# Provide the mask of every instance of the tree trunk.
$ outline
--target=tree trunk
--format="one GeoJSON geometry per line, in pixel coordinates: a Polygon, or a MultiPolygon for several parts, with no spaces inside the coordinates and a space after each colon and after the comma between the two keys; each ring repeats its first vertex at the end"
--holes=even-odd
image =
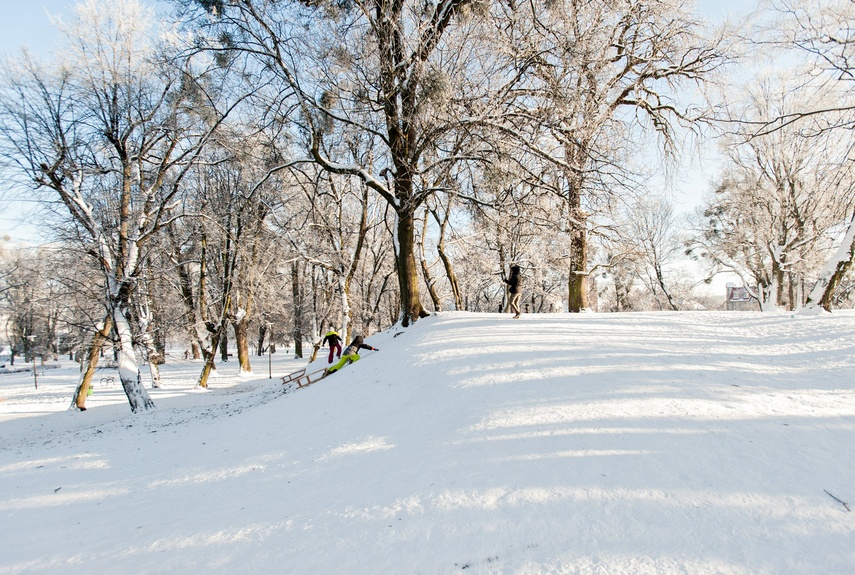
{"type": "Polygon", "coordinates": [[[668,302],[669,306],[672,311],[677,311],[678,308],[674,301],[665,284],[665,280],[664,275],[661,264],[657,261],[654,266],[656,278],[659,287],[665,296],[668,302]]]}
{"type": "Polygon", "coordinates": [[[237,349],[238,358],[240,369],[240,373],[252,373],[252,369],[250,364],[249,357],[248,333],[249,321],[248,316],[244,316],[240,320],[233,322],[233,328],[235,335],[235,341],[237,349]]]}
{"type": "Polygon", "coordinates": [[[338,275],[342,311],[341,334],[345,341],[350,341],[352,329],[352,309],[350,305],[350,282],[348,276],[338,275]]]}
{"type": "Polygon", "coordinates": [[[193,326],[203,359],[208,360],[207,353],[215,354],[216,350],[215,346],[208,349],[205,345],[207,338],[212,337],[213,333],[208,329],[207,310],[207,238],[205,230],[201,228],[200,237],[199,283],[198,300],[197,308],[199,321],[194,323],[193,326]]]}
{"type": "Polygon", "coordinates": [[[86,358],[85,369],[82,371],[81,380],[77,387],[73,397],[72,407],[82,411],[86,409],[85,404],[94,374],[97,368],[97,364],[104,342],[109,335],[113,328],[113,317],[108,313],[105,317],[101,328],[96,331],[92,338],[86,358]]]}
{"type": "Polygon", "coordinates": [[[131,411],[135,413],[154,408],[154,403],[142,384],[140,371],[135,356],[131,328],[122,304],[118,302],[112,311],[119,349],[118,362],[119,376],[130,405],[131,411]]]}
{"type": "Polygon", "coordinates": [[[253,307],[253,297],[254,291],[253,282],[246,278],[257,265],[259,254],[259,243],[264,234],[264,222],[267,212],[265,207],[257,207],[253,212],[255,219],[255,226],[252,241],[251,254],[248,265],[246,261],[239,267],[238,284],[239,289],[236,295],[239,306],[237,317],[233,324],[240,373],[252,373],[249,350],[249,324],[253,307]]]}
{"type": "Polygon", "coordinates": [[[788,307],[784,297],[785,283],[785,277],[782,263],[776,258],[780,256],[780,250],[777,250],[777,253],[773,253],[772,268],[772,276],[774,277],[776,289],[774,294],[776,306],[782,309],[787,309],[788,307]]]}
{"type": "Polygon", "coordinates": [[[211,348],[208,353],[205,354],[205,362],[197,384],[198,387],[207,388],[208,386],[207,382],[211,372],[214,370],[214,365],[216,350],[220,342],[220,338],[224,329],[224,324],[214,332],[211,337],[211,348]]]}
{"type": "Polygon", "coordinates": [[[460,311],[464,309],[463,300],[459,287],[459,283],[453,268],[452,263],[445,250],[445,233],[447,228],[448,218],[447,213],[445,218],[441,221],[436,212],[432,211],[433,216],[440,226],[440,232],[437,247],[438,254],[443,264],[445,272],[451,288],[454,302],[455,310],[460,311]]]}
{"type": "Polygon", "coordinates": [[[49,348],[52,355],[52,359],[58,360],[59,356],[59,351],[57,343],[56,328],[58,322],[59,316],[58,312],[52,311],[48,317],[48,331],[47,335],[49,344],[49,348]]]}
{"type": "Polygon", "coordinates": [[[317,358],[318,352],[321,347],[322,341],[319,337],[313,344],[312,349],[312,353],[308,363],[314,362],[317,358]]]}
{"type": "Polygon", "coordinates": [[[459,282],[453,269],[451,261],[444,250],[444,247],[440,247],[437,251],[442,262],[452,291],[455,310],[460,311],[464,309],[463,300],[459,285],[459,282]]]}
{"type": "Polygon", "coordinates": [[[432,277],[430,271],[426,258],[424,244],[428,226],[428,218],[427,213],[424,214],[420,245],[420,264],[424,280],[434,307],[434,311],[438,312],[442,311],[441,301],[435,287],[435,281],[432,277]]]}
{"type": "Polygon", "coordinates": [[[205,363],[197,383],[197,387],[208,388],[207,381],[214,366],[216,351],[220,344],[221,339],[224,335],[227,328],[226,318],[227,318],[231,308],[231,295],[226,295],[219,323],[217,325],[210,328],[211,336],[211,348],[205,352],[205,363]]]}
{"type": "Polygon", "coordinates": [[[429,315],[422,306],[419,298],[418,279],[418,269],[416,265],[414,253],[415,253],[414,216],[412,212],[401,211],[397,213],[398,218],[397,225],[397,240],[396,263],[399,283],[401,303],[401,314],[400,319],[402,327],[407,327],[419,319],[429,315]]]}
{"type": "MultiPolygon", "coordinates": [[[[201,340],[197,326],[197,312],[190,274],[187,265],[183,260],[180,247],[171,224],[167,229],[172,248],[171,253],[171,259],[175,265],[178,276],[179,286],[184,312],[185,329],[190,341],[190,349],[192,358],[196,360],[201,359],[201,340]]],[[[202,242],[203,250],[201,256],[200,281],[204,276],[204,259],[206,255],[204,251],[205,241],[203,235],[202,242]]],[[[200,284],[200,306],[203,302],[201,298],[201,290],[205,288],[203,280],[200,284]]]]}
{"type": "Polygon", "coordinates": [[[847,232],[840,246],[835,254],[825,266],[819,276],[816,283],[807,298],[805,308],[812,309],[818,306],[830,313],[834,294],[842,279],[851,266],[855,257],[855,216],[850,220],[847,232]]]}
{"type": "Polygon", "coordinates": [[[795,310],[801,307],[801,297],[798,288],[798,279],[795,273],[789,272],[787,274],[787,294],[790,310],[795,310]]]}
{"type": "Polygon", "coordinates": [[[226,324],[224,322],[224,326],[221,333],[219,343],[219,348],[221,360],[223,362],[228,362],[228,337],[226,324]]]}
{"type": "Polygon", "coordinates": [[[423,276],[428,290],[429,295],[433,304],[434,311],[441,312],[442,308],[441,300],[435,288],[435,281],[430,274],[430,271],[426,260],[423,255],[420,261],[423,276]]]}
{"type": "MultiPolygon", "coordinates": [[[[508,313],[510,310],[510,296],[509,285],[503,281],[502,282],[503,294],[501,303],[498,311],[501,313],[508,313]]],[[[499,244],[498,248],[499,264],[501,272],[501,278],[506,280],[505,271],[508,267],[504,244],[499,244]]],[[[486,294],[485,294],[485,300],[489,299],[486,294]]],[[[489,306],[489,302],[487,306],[489,312],[490,311],[489,306]]]]}
{"type": "Polygon", "coordinates": [[[301,278],[299,262],[295,261],[292,264],[292,294],[294,310],[293,329],[293,334],[295,345],[295,356],[302,358],[303,356],[302,344],[303,332],[302,319],[303,312],[302,308],[303,300],[301,286],[301,278]]]}
{"type": "Polygon", "coordinates": [[[340,285],[341,293],[342,319],[341,333],[346,343],[350,340],[352,333],[352,307],[350,304],[352,282],[358,266],[364,246],[366,236],[368,232],[368,218],[369,190],[367,186],[363,186],[361,201],[360,227],[357,242],[354,248],[353,253],[349,267],[340,285]]]}
{"type": "MultiPolygon", "coordinates": [[[[139,304],[137,318],[137,323],[140,333],[140,337],[146,361],[149,367],[151,378],[153,388],[161,388],[161,380],[158,366],[163,363],[157,350],[153,331],[155,322],[152,310],[153,297],[149,288],[149,282],[145,280],[141,282],[143,287],[142,294],[142,298],[139,304]]],[[[150,267],[147,265],[146,270],[150,267]]]]}
{"type": "Polygon", "coordinates": [[[771,283],[762,287],[763,300],[762,311],[777,311],[779,308],[777,301],[779,291],[778,286],[777,276],[772,275],[771,283]]]}
{"type": "MultiPolygon", "coordinates": [[[[583,173],[569,169],[564,172],[567,188],[566,205],[569,224],[568,230],[570,237],[570,257],[568,279],[568,312],[577,313],[587,308],[588,267],[587,240],[587,223],[588,215],[582,208],[582,201],[585,184],[585,177],[583,173]]],[[[565,160],[572,166],[585,166],[589,159],[590,142],[584,140],[579,142],[565,143],[565,160]]]]}
{"type": "Polygon", "coordinates": [[[160,356],[155,346],[154,338],[148,330],[148,326],[145,326],[141,337],[146,361],[149,367],[153,388],[161,388],[161,379],[158,364],[163,363],[160,359],[160,356]]]}
{"type": "Polygon", "coordinates": [[[588,283],[587,262],[587,241],[586,218],[581,215],[581,210],[576,210],[576,218],[571,230],[571,257],[568,284],[568,310],[572,313],[577,313],[587,308],[587,290],[588,283]]]}

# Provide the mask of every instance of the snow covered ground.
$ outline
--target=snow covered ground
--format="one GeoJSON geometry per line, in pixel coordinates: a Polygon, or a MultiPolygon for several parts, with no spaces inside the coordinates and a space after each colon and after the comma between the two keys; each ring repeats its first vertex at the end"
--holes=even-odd
{"type": "Polygon", "coordinates": [[[177,360],[164,366],[165,389],[151,391],[158,409],[135,417],[106,369],[84,413],[66,412],[78,374],[72,365],[44,372],[35,390],[31,373],[0,374],[0,574],[63,573],[515,574],[630,573],[842,574],[855,572],[855,516],[840,501],[855,507],[855,312],[810,317],[740,312],[525,315],[520,321],[496,314],[444,313],[367,339],[381,351],[363,353],[363,360],[310,387],[285,394],[277,378],[303,364],[280,354],[274,357],[274,380],[268,379],[267,358],[255,358],[256,376],[239,377],[236,362],[222,364],[209,392],[192,390],[201,364],[177,360]]]}

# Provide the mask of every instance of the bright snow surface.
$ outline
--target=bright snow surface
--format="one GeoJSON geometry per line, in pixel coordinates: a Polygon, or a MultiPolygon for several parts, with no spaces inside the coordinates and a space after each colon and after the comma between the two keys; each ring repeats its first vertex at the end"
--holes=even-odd
{"type": "Polygon", "coordinates": [[[238,376],[236,362],[223,363],[208,392],[192,390],[201,363],[172,358],[163,368],[165,387],[151,392],[157,409],[133,416],[118,386],[105,381],[111,371],[101,370],[86,413],[66,411],[78,375],[73,365],[40,373],[38,389],[28,373],[0,374],[0,573],[83,573],[494,574],[633,573],[843,574],[855,572],[855,512],[855,488],[855,311],[810,317],[738,312],[525,315],[518,321],[499,314],[444,313],[367,338],[380,352],[364,351],[362,360],[307,388],[286,393],[278,378],[303,364],[281,353],[273,356],[273,379],[268,379],[268,359],[253,357],[255,375],[238,376]]]}

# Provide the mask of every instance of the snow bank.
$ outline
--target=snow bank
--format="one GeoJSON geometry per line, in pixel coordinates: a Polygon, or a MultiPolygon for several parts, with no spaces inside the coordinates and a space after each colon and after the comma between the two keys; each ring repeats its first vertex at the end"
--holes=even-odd
{"type": "MultiPolygon", "coordinates": [[[[525,315],[519,321],[500,314],[445,313],[366,339],[379,350],[308,388],[288,393],[266,374],[241,378],[237,363],[222,364],[209,394],[191,392],[201,363],[181,362],[163,365],[164,389],[150,391],[158,409],[132,417],[119,388],[97,387],[86,413],[66,412],[77,373],[72,367],[47,374],[37,392],[24,376],[0,376],[0,573],[163,573],[167,572],[372,574],[377,573],[850,573],[855,571],[855,517],[839,501],[855,502],[855,405],[852,312],[806,318],[733,311],[637,314],[525,315]]],[[[273,357],[277,377],[301,366],[299,362],[273,357]]]]}

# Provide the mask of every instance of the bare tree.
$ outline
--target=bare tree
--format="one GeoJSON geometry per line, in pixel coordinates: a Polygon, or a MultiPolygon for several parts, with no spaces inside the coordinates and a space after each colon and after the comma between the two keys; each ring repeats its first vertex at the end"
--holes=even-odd
{"type": "Polygon", "coordinates": [[[762,81],[748,91],[747,107],[731,110],[732,124],[741,127],[728,138],[726,170],[719,186],[704,211],[703,235],[697,238],[694,247],[716,265],[742,275],[745,286],[757,286],[756,297],[762,309],[800,308],[804,300],[802,285],[805,280],[825,276],[819,269],[842,225],[848,223],[855,200],[851,153],[854,142],[849,135],[818,129],[816,118],[780,127],[760,137],[754,134],[755,122],[765,118],[788,116],[791,110],[812,106],[808,100],[834,98],[834,93],[806,91],[803,86],[793,87],[791,79],[762,81]]]}
{"type": "Polygon", "coordinates": [[[494,125],[506,136],[515,139],[524,152],[556,166],[561,177],[541,182],[566,203],[565,231],[569,239],[568,308],[576,313],[587,306],[589,219],[600,201],[607,201],[620,192],[630,177],[625,160],[626,152],[624,145],[636,130],[654,131],[666,152],[676,147],[679,126],[692,126],[702,115],[689,104],[681,104],[676,97],[679,86],[700,84],[725,60],[721,37],[705,37],[699,23],[683,1],[659,0],[648,2],[621,0],[616,2],[567,0],[541,5],[537,3],[503,3],[500,33],[513,57],[512,66],[517,72],[517,82],[507,91],[508,103],[494,125]]]}
{"type": "Polygon", "coordinates": [[[678,306],[672,291],[668,275],[668,264],[673,264],[682,251],[682,243],[676,235],[676,220],[672,206],[665,197],[660,196],[643,198],[633,207],[629,222],[629,237],[633,239],[639,254],[639,276],[654,298],[661,309],[665,307],[672,310],[677,310],[678,306]],[[664,306],[660,300],[660,296],[666,300],[667,306],[664,306]]]}
{"type": "MultiPolygon", "coordinates": [[[[427,313],[419,298],[418,268],[415,257],[416,212],[435,190],[432,172],[437,163],[424,164],[425,153],[443,148],[444,138],[459,128],[457,121],[452,123],[443,103],[449,102],[448,77],[467,73],[459,37],[453,46],[444,41],[456,22],[477,22],[464,19],[472,0],[442,0],[426,3],[381,0],[357,1],[351,4],[323,5],[314,3],[264,2],[197,2],[215,16],[210,48],[222,52],[241,50],[253,56],[287,88],[281,95],[299,100],[308,150],[315,161],[330,173],[359,176],[370,189],[381,196],[396,213],[395,252],[401,308],[400,323],[406,327],[427,313]],[[334,155],[324,142],[332,129],[343,124],[375,136],[377,149],[372,161],[352,161],[334,155]]],[[[452,147],[443,152],[442,163],[457,161],[459,148],[452,147]]]]}
{"type": "MultiPolygon", "coordinates": [[[[194,169],[195,197],[200,236],[198,295],[198,324],[205,362],[198,381],[199,387],[207,387],[208,376],[214,370],[217,350],[221,350],[221,359],[227,362],[227,331],[229,326],[233,326],[241,372],[251,372],[249,353],[249,325],[252,318],[255,292],[271,262],[261,256],[272,241],[267,232],[266,221],[269,211],[263,191],[266,179],[256,177],[253,159],[244,154],[236,157],[231,150],[213,146],[205,157],[207,161],[194,169]]],[[[251,148],[250,144],[243,140],[245,148],[251,148]]]]}
{"type": "MultiPolygon", "coordinates": [[[[112,324],[118,342],[120,379],[133,412],[145,411],[155,406],[142,384],[134,351],[133,298],[147,243],[168,220],[182,177],[226,112],[219,112],[211,95],[225,96],[225,92],[210,85],[216,78],[188,62],[182,67],[173,66],[158,58],[158,48],[152,40],[153,17],[138,0],[107,2],[91,0],[78,5],[74,21],[62,30],[69,41],[68,61],[46,69],[25,56],[5,70],[0,105],[0,135],[4,157],[39,191],[48,191],[66,207],[68,216],[105,277],[105,316],[100,325],[112,324]]],[[[91,371],[87,369],[79,387],[86,388],[91,371]]]]}
{"type": "MultiPolygon", "coordinates": [[[[307,261],[331,274],[337,301],[329,303],[336,311],[334,324],[339,326],[345,339],[350,339],[353,318],[352,285],[365,250],[370,228],[378,226],[381,213],[377,202],[367,186],[358,178],[351,176],[340,176],[314,168],[297,174],[300,188],[303,192],[306,209],[306,224],[289,235],[295,253],[307,261]]],[[[356,141],[351,140],[351,156],[358,161],[361,155],[356,141]]],[[[314,313],[320,323],[319,314],[314,313]]],[[[313,335],[320,336],[320,330],[313,335]]]]}
{"type": "MultiPolygon", "coordinates": [[[[773,0],[772,7],[777,13],[771,35],[766,35],[767,41],[779,47],[791,48],[808,57],[812,64],[804,90],[808,92],[835,92],[835,99],[811,99],[804,107],[755,121],[754,136],[763,136],[793,125],[809,135],[821,135],[828,131],[848,135],[853,125],[852,112],[855,107],[852,86],[855,81],[855,69],[852,62],[855,55],[855,41],[851,33],[852,22],[855,17],[855,4],[842,0],[822,0],[818,2],[801,0],[773,0]],[[817,70],[824,81],[817,87],[817,70]]],[[[821,269],[806,299],[806,308],[822,308],[829,312],[835,292],[855,259],[855,216],[850,211],[840,211],[837,216],[844,229],[837,248],[821,269]]],[[[845,162],[850,165],[853,158],[847,157],[845,162]]]]}

